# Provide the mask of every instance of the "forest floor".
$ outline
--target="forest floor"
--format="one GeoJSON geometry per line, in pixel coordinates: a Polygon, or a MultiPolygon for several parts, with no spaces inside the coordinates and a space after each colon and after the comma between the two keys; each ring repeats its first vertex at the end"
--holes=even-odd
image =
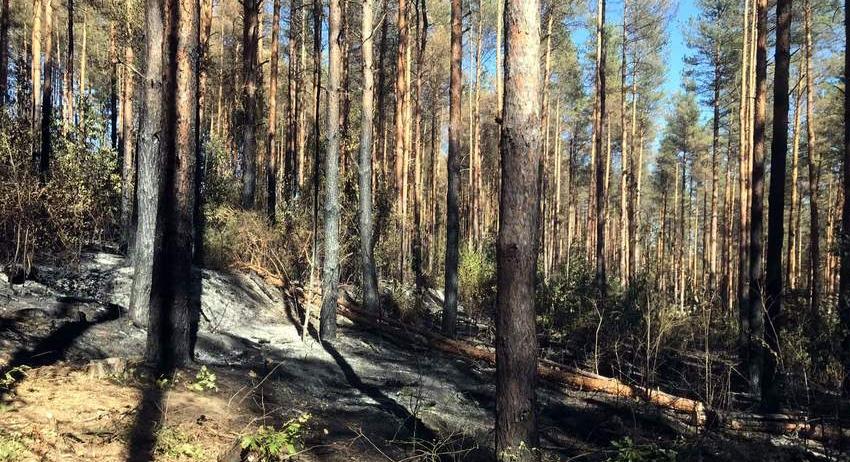
{"type": "MultiPolygon", "coordinates": [[[[311,461],[491,460],[495,403],[494,369],[486,364],[446,355],[383,333],[362,328],[341,317],[339,337],[332,345],[317,342],[314,331],[302,341],[299,314],[290,311],[280,292],[255,275],[204,270],[201,275],[203,313],[197,345],[197,366],[179,372],[177,379],[164,383],[140,364],[146,336],[125,317],[133,271],[121,256],[92,252],[72,267],[39,266],[35,279],[12,287],[0,275],[0,461],[80,461],[92,459],[107,461],[241,460],[240,442],[257,435],[262,426],[291,429],[304,448],[293,459],[311,461]],[[303,428],[286,424],[305,415],[303,428]]],[[[681,435],[652,409],[633,401],[566,389],[542,382],[538,396],[542,454],[548,460],[678,460],[737,461],[776,460],[828,460],[788,437],[750,438],[711,431],[681,435]],[[644,459],[621,459],[627,451],[643,454],[644,459]]]]}

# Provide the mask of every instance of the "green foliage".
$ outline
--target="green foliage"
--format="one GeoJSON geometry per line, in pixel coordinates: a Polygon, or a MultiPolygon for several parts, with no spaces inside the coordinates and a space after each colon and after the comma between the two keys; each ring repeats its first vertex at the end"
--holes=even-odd
{"type": "Polygon", "coordinates": [[[243,437],[241,441],[241,447],[257,454],[262,461],[282,460],[284,457],[295,454],[302,445],[303,432],[307,423],[311,419],[311,414],[303,414],[285,423],[280,429],[270,426],[261,426],[253,433],[243,437]]]}
{"type": "Polygon", "coordinates": [[[674,462],[677,460],[677,452],[672,449],[665,449],[653,443],[645,445],[638,445],[629,437],[624,437],[623,439],[612,442],[616,455],[606,460],[609,462],[674,462]]]}
{"type": "Polygon", "coordinates": [[[462,246],[458,271],[459,293],[460,302],[470,317],[479,318],[492,312],[495,301],[496,291],[496,267],[494,255],[485,251],[478,250],[470,246],[462,246]]]}
{"type": "Polygon", "coordinates": [[[194,459],[202,460],[206,458],[206,453],[202,447],[192,442],[191,437],[179,428],[170,426],[164,426],[156,433],[156,444],[154,449],[155,453],[174,458],[183,457],[194,459]]]}
{"type": "Polygon", "coordinates": [[[17,366],[5,372],[2,378],[0,378],[0,389],[8,389],[12,387],[15,383],[22,379],[31,368],[25,365],[20,365],[22,366],[17,366]]]}
{"type": "Polygon", "coordinates": [[[0,462],[16,462],[24,460],[25,456],[31,455],[27,448],[24,438],[20,433],[10,433],[0,432],[0,462]]]}
{"type": "Polygon", "coordinates": [[[117,173],[117,155],[99,143],[96,148],[84,142],[80,133],[72,133],[67,137],[55,136],[49,176],[44,179],[39,178],[32,157],[32,140],[25,120],[12,120],[3,112],[0,116],[0,167],[0,261],[11,261],[29,267],[34,258],[76,257],[83,247],[110,239],[115,236],[120,190],[120,179],[117,173]]]}
{"type": "Polygon", "coordinates": [[[194,380],[186,384],[186,387],[190,390],[198,392],[211,391],[218,391],[216,374],[210,371],[204,364],[196,375],[194,380]]]}

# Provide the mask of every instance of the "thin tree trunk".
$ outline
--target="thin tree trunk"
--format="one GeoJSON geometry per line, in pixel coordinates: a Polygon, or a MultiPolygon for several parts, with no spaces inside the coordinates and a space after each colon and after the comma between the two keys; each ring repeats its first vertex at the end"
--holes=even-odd
{"type": "Polygon", "coordinates": [[[340,25],[341,21],[341,0],[329,0],[329,24],[328,29],[329,43],[328,124],[326,160],[324,220],[324,258],[322,288],[322,301],[320,331],[320,338],[324,341],[334,340],[336,333],[336,311],[338,295],[339,273],[339,223],[340,219],[339,198],[339,161],[340,139],[340,91],[341,69],[340,25]]]}
{"type": "Polygon", "coordinates": [[[537,352],[536,320],[534,307],[535,273],[538,245],[536,237],[539,217],[537,182],[540,148],[540,96],[539,35],[540,23],[539,2],[535,0],[507,0],[505,13],[506,41],[504,119],[501,130],[500,148],[504,178],[502,182],[499,232],[497,244],[496,407],[496,456],[499,461],[533,461],[536,457],[531,448],[538,448],[535,399],[537,352]]]}
{"type": "Polygon", "coordinates": [[[595,152],[595,212],[595,232],[596,284],[598,292],[598,310],[603,310],[607,293],[607,283],[605,245],[606,217],[606,174],[605,161],[602,154],[603,146],[603,121],[606,116],[606,108],[605,101],[606,97],[605,82],[606,49],[605,40],[605,0],[597,0],[597,15],[596,32],[597,36],[596,51],[596,95],[595,108],[596,116],[593,127],[595,152]]]}
{"type": "Polygon", "coordinates": [[[269,97],[268,101],[269,107],[268,117],[266,154],[267,196],[267,216],[271,224],[276,222],[277,194],[278,159],[276,145],[277,147],[277,91],[279,71],[280,2],[281,0],[273,0],[273,18],[271,44],[269,91],[269,97]]]}
{"type": "MultiPolygon", "coordinates": [[[[70,127],[73,123],[74,107],[74,94],[73,90],[74,76],[74,47],[75,43],[74,26],[74,0],[67,0],[68,14],[67,32],[68,36],[67,38],[68,42],[67,59],[65,65],[63,93],[63,133],[67,134],[70,127]]],[[[6,94],[3,91],[0,95],[6,94]]],[[[4,65],[1,61],[0,65],[4,65]]],[[[5,65],[4,69],[1,73],[5,71],[5,65]]],[[[0,103],[1,108],[3,103],[0,103]]]]}
{"type": "Polygon", "coordinates": [[[788,246],[786,256],[786,278],[788,289],[793,290],[797,288],[797,275],[798,271],[796,251],[801,236],[798,229],[800,212],[799,197],[799,161],[801,104],[803,88],[803,65],[799,68],[800,74],[795,92],[795,100],[793,126],[791,177],[791,199],[788,217],[788,246]]]}
{"type": "Polygon", "coordinates": [[[50,163],[52,156],[52,139],[51,128],[53,116],[53,79],[55,60],[53,45],[53,26],[54,14],[52,0],[44,0],[44,25],[45,49],[44,82],[42,89],[41,147],[39,153],[39,178],[42,183],[46,182],[49,177],[50,163]]]}
{"type": "Polygon", "coordinates": [[[33,147],[32,152],[35,166],[39,165],[39,160],[38,155],[39,151],[38,147],[35,143],[37,131],[41,129],[41,106],[39,98],[41,97],[42,67],[42,60],[41,55],[43,4],[44,0],[33,0],[33,24],[31,32],[31,58],[30,75],[31,87],[30,104],[31,116],[30,120],[33,137],[33,147]]]}
{"type": "Polygon", "coordinates": [[[125,70],[121,98],[122,152],[122,190],[121,209],[122,245],[128,254],[132,253],[133,243],[133,225],[136,173],[136,164],[133,133],[133,124],[134,114],[132,104],[134,90],[133,73],[131,68],[134,64],[134,53],[132,48],[128,43],[124,49],[124,66],[125,70]]]}
{"type": "Polygon", "coordinates": [[[371,312],[376,312],[379,307],[378,283],[372,247],[373,227],[372,192],[372,171],[374,91],[373,46],[373,0],[363,0],[361,29],[363,69],[362,113],[359,160],[359,171],[360,241],[363,301],[364,308],[371,312]]]}
{"type": "Polygon", "coordinates": [[[8,93],[8,72],[9,50],[10,7],[9,6],[10,0],[2,0],[2,4],[0,4],[0,111],[5,107],[6,100],[8,93]]]}
{"type": "MultiPolygon", "coordinates": [[[[313,145],[312,178],[312,226],[313,234],[311,268],[311,283],[315,280],[318,267],[318,229],[320,165],[320,117],[322,42],[321,37],[323,8],[321,0],[313,0],[313,19],[314,23],[313,38],[314,66],[314,96],[313,145]]],[[[306,332],[309,316],[305,316],[304,332],[306,332]]]]}
{"type": "Polygon", "coordinates": [[[750,330],[749,317],[749,215],[750,206],[749,194],[751,175],[751,153],[750,144],[753,139],[749,136],[750,130],[750,79],[752,58],[750,54],[752,37],[750,37],[751,0],[745,0],[745,8],[743,18],[743,27],[744,37],[742,51],[741,91],[739,113],[739,152],[740,157],[739,180],[739,260],[737,294],[739,313],[739,353],[742,365],[746,364],[746,359],[749,353],[748,338],[750,330]]]}
{"type": "MultiPolygon", "coordinates": [[[[844,91],[844,162],[842,222],[842,233],[840,249],[841,261],[840,273],[839,300],[838,308],[841,324],[844,330],[844,336],[842,340],[842,347],[843,357],[841,358],[845,376],[842,385],[842,393],[845,397],[850,395],[850,93],[844,91]]],[[[844,23],[846,44],[850,42],[850,4],[845,0],[844,4],[845,10],[844,23]]],[[[845,83],[850,77],[850,54],[845,52],[844,61],[844,69],[845,83]]]]}
{"type": "Polygon", "coordinates": [[[817,270],[821,267],[820,256],[820,235],[818,202],[819,194],[820,170],[820,161],[816,143],[814,117],[814,93],[813,46],[811,26],[811,0],[804,0],[804,18],[806,81],[806,123],[807,135],[810,225],[809,284],[810,295],[809,302],[811,312],[817,317],[820,307],[821,279],[817,270]]]}
{"type": "MultiPolygon", "coordinates": [[[[119,135],[119,123],[120,119],[119,114],[118,94],[119,90],[119,67],[117,49],[117,35],[115,22],[113,20],[110,25],[110,37],[109,56],[111,64],[110,81],[110,95],[109,100],[110,108],[111,146],[118,154],[123,163],[123,158],[121,151],[124,147],[120,144],[119,135]]],[[[123,171],[123,164],[122,165],[122,173],[123,171]]],[[[122,181],[124,180],[122,175],[122,181]]]]}

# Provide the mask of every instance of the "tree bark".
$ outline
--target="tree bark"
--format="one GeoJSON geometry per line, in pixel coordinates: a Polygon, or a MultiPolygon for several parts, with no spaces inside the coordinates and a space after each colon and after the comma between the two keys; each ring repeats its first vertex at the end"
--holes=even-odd
{"type": "Polygon", "coordinates": [[[161,242],[155,247],[146,356],[147,361],[168,368],[185,365],[192,361],[200,306],[200,275],[192,275],[192,260],[195,160],[196,153],[198,50],[199,24],[199,3],[195,0],[166,0],[165,17],[166,86],[163,105],[165,109],[164,170],[164,185],[156,225],[162,227],[161,242]]]}
{"type": "Polygon", "coordinates": [[[821,284],[821,279],[818,271],[821,267],[820,252],[819,204],[820,161],[816,142],[814,118],[814,93],[813,46],[811,26],[811,20],[812,8],[810,0],[804,0],[804,39],[806,74],[806,119],[808,163],[810,218],[809,286],[810,295],[809,299],[810,309],[817,319],[819,311],[821,284]]]}
{"type": "Polygon", "coordinates": [[[2,0],[2,4],[0,4],[0,110],[4,109],[8,92],[8,72],[9,48],[10,0],[2,0]]]}
{"type": "Polygon", "coordinates": [[[536,420],[537,341],[534,303],[536,262],[538,249],[537,232],[539,221],[538,167],[540,160],[540,87],[541,83],[539,57],[540,10],[538,0],[507,0],[505,12],[506,40],[504,114],[500,143],[503,176],[500,200],[500,225],[497,244],[496,401],[496,458],[501,461],[531,461],[536,459],[532,449],[538,446],[536,420]]]}
{"type": "Polygon", "coordinates": [[[33,165],[37,166],[39,162],[38,154],[39,150],[35,143],[37,128],[40,130],[41,124],[41,105],[39,99],[41,97],[42,67],[41,50],[42,32],[43,0],[33,0],[33,21],[31,33],[31,61],[30,72],[31,92],[29,101],[31,114],[30,123],[33,136],[33,165]]]}
{"type": "Polygon", "coordinates": [[[764,232],[764,157],[766,132],[765,125],[767,70],[767,0],[756,0],[757,24],[755,71],[755,100],[753,134],[753,158],[750,236],[749,309],[750,330],[749,335],[749,347],[750,353],[747,359],[750,393],[755,397],[761,397],[762,393],[763,364],[765,354],[763,343],[765,329],[764,322],[765,302],[763,298],[763,289],[764,267],[762,259],[764,232]]]}
{"type": "Polygon", "coordinates": [[[322,299],[320,337],[323,341],[334,340],[336,333],[336,307],[338,295],[339,273],[339,223],[340,219],[339,198],[339,161],[340,139],[340,97],[341,63],[340,30],[341,16],[341,0],[329,0],[329,24],[328,28],[329,44],[328,119],[327,148],[325,158],[326,165],[324,217],[324,258],[322,288],[322,299]]]}
{"type": "Polygon", "coordinates": [[[360,242],[363,302],[364,307],[370,312],[377,312],[379,305],[378,284],[372,244],[373,233],[372,182],[373,123],[374,103],[373,32],[373,0],[364,0],[362,8],[361,35],[363,39],[362,46],[363,72],[362,113],[359,155],[359,170],[360,242]]]}
{"type": "Polygon", "coordinates": [[[136,229],[134,260],[134,273],[129,306],[130,319],[136,325],[142,327],[147,326],[151,296],[154,255],[157,246],[162,240],[161,236],[162,230],[157,228],[157,218],[162,187],[162,174],[164,166],[162,150],[164,144],[163,119],[163,39],[164,29],[162,13],[163,0],[146,0],[144,5],[145,9],[145,70],[143,95],[143,114],[139,137],[149,141],[139,144],[137,202],[138,212],[138,223],[136,229]]]}
{"type": "MultiPolygon", "coordinates": [[[[68,42],[67,59],[65,65],[65,75],[63,93],[63,131],[65,134],[73,123],[74,113],[74,47],[75,43],[74,26],[74,0],[67,0],[68,13],[67,32],[68,36],[67,38],[68,42]]],[[[0,74],[6,71],[4,63],[0,62],[4,69],[0,70],[0,74]]],[[[0,95],[5,95],[3,91],[0,95]]],[[[0,103],[1,108],[3,103],[0,103]]]]}
{"type": "Polygon", "coordinates": [[[134,90],[133,73],[131,69],[134,64],[134,53],[131,45],[127,44],[124,49],[124,65],[125,69],[121,97],[122,153],[122,183],[121,210],[122,246],[128,254],[132,252],[133,244],[133,223],[136,174],[136,164],[133,133],[133,121],[134,115],[132,103],[134,90]]]}
{"type": "Polygon", "coordinates": [[[777,359],[780,353],[778,333],[780,329],[780,314],[782,310],[783,283],[782,276],[782,249],[784,237],[784,221],[786,162],[788,147],[789,77],[790,65],[790,37],[792,0],[777,0],[777,18],[774,87],[773,130],[771,145],[771,178],[770,182],[766,265],[767,269],[766,288],[766,298],[768,322],[769,328],[765,329],[765,342],[769,351],[764,356],[764,365],[762,405],[765,410],[771,412],[778,412],[781,396],[779,378],[777,374],[777,359]]]}
{"type": "Polygon", "coordinates": [[[44,0],[44,25],[45,49],[44,82],[42,89],[41,146],[39,152],[39,160],[38,169],[40,181],[44,183],[49,179],[50,161],[52,154],[52,137],[51,128],[53,116],[53,79],[55,60],[53,45],[53,24],[54,14],[52,0],[44,0]]]}
{"type": "Polygon", "coordinates": [[[251,209],[255,206],[257,165],[257,149],[256,142],[257,128],[256,124],[257,112],[257,88],[259,28],[258,18],[259,10],[262,0],[243,0],[243,15],[244,21],[242,41],[243,61],[243,127],[242,194],[242,208],[251,209]]]}
{"type": "Polygon", "coordinates": [[[800,220],[799,189],[799,163],[801,103],[802,99],[802,86],[803,66],[799,65],[800,75],[795,92],[795,104],[794,108],[792,153],[791,176],[791,195],[788,220],[788,246],[786,254],[786,278],[788,289],[793,290],[797,288],[797,275],[798,271],[797,260],[798,241],[802,239],[798,229],[800,220]]]}
{"type": "MultiPolygon", "coordinates": [[[[841,264],[840,269],[840,278],[838,311],[844,335],[842,339],[842,363],[844,371],[844,380],[842,384],[842,393],[845,397],[850,395],[850,92],[844,91],[844,149],[843,158],[844,163],[842,222],[842,233],[840,247],[841,264]]],[[[844,5],[845,9],[844,24],[846,44],[850,42],[850,2],[845,0],[844,5]]],[[[844,61],[844,70],[845,82],[850,81],[850,54],[845,52],[844,61]]]]}
{"type": "Polygon", "coordinates": [[[456,333],[459,250],[459,221],[458,198],[460,186],[460,149],[461,121],[462,49],[462,0],[451,0],[451,64],[450,87],[450,112],[447,168],[446,233],[445,277],[445,292],[442,322],[442,331],[447,337],[454,338],[456,333]]]}
{"type": "Polygon", "coordinates": [[[270,223],[276,223],[277,193],[278,159],[276,154],[277,138],[277,93],[279,70],[279,46],[280,24],[280,14],[281,0],[273,0],[273,18],[271,44],[269,92],[268,102],[269,106],[267,132],[266,167],[267,183],[267,216],[270,223]]]}
{"type": "Polygon", "coordinates": [[[606,64],[605,25],[605,0],[598,0],[597,5],[596,42],[596,86],[595,109],[596,114],[593,130],[594,134],[595,160],[594,170],[595,178],[595,199],[594,203],[596,214],[594,221],[595,225],[595,246],[597,299],[598,309],[603,310],[607,293],[606,254],[605,238],[606,226],[606,171],[605,158],[602,154],[603,150],[603,130],[606,111],[605,68],[606,64]]]}

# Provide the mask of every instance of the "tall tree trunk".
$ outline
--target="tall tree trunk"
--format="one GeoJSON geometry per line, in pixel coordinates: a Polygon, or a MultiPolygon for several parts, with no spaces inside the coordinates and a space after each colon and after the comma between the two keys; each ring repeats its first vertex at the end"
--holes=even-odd
{"type": "Polygon", "coordinates": [[[121,96],[122,154],[122,187],[121,210],[122,245],[128,254],[132,252],[133,244],[133,224],[136,172],[136,164],[133,133],[133,120],[134,116],[132,104],[134,91],[133,72],[131,68],[134,64],[134,52],[129,43],[124,47],[124,76],[121,96]]]}
{"type": "Polygon", "coordinates": [[[504,174],[500,200],[500,225],[497,243],[496,406],[496,456],[499,461],[531,461],[536,459],[532,449],[538,446],[536,420],[536,400],[535,396],[537,355],[536,321],[534,305],[535,277],[538,243],[536,237],[539,220],[537,181],[540,152],[540,96],[539,33],[540,27],[539,4],[537,0],[507,0],[505,13],[506,41],[504,118],[501,130],[500,149],[504,174]]]}
{"type": "Polygon", "coordinates": [[[339,278],[339,223],[340,219],[339,194],[340,110],[341,50],[340,44],[341,0],[329,0],[329,23],[328,30],[329,44],[328,123],[326,160],[324,220],[324,263],[323,268],[320,337],[323,341],[334,340],[336,333],[336,312],[339,278]]]}
{"type": "Polygon", "coordinates": [[[792,153],[791,176],[791,200],[788,215],[788,246],[786,254],[786,278],[788,289],[793,290],[797,288],[797,275],[798,271],[796,251],[801,236],[798,229],[800,212],[799,197],[799,186],[798,182],[799,170],[800,126],[801,106],[803,87],[802,79],[803,75],[803,66],[799,65],[800,74],[795,92],[795,104],[794,108],[792,153]]]}
{"type": "Polygon", "coordinates": [[[151,296],[153,273],[154,254],[162,240],[162,229],[157,227],[157,218],[163,182],[161,178],[164,167],[162,151],[164,147],[163,100],[163,39],[164,29],[162,12],[163,0],[146,0],[144,5],[145,11],[145,69],[143,95],[143,113],[139,136],[149,142],[139,143],[137,202],[138,212],[138,224],[136,228],[134,259],[134,274],[129,305],[130,320],[137,326],[147,326],[151,296]]]}
{"type": "Polygon", "coordinates": [[[708,288],[713,297],[716,292],[717,286],[718,223],[718,200],[719,188],[718,184],[719,178],[718,172],[721,113],[720,93],[721,89],[720,73],[719,50],[717,50],[714,58],[714,76],[712,101],[713,111],[712,124],[711,185],[711,208],[709,248],[707,253],[709,261],[708,275],[709,283],[708,288]]]}
{"type": "Polygon", "coordinates": [[[267,196],[267,215],[270,223],[276,223],[277,191],[278,161],[277,150],[277,91],[279,71],[279,46],[280,24],[280,0],[273,0],[273,18],[271,44],[269,91],[269,97],[268,101],[269,107],[268,117],[266,154],[267,196]]]}
{"type": "Polygon", "coordinates": [[[320,117],[321,83],[322,43],[321,37],[323,6],[321,0],[313,0],[313,16],[314,26],[313,30],[314,80],[313,88],[314,92],[313,149],[312,174],[312,222],[313,236],[311,266],[311,283],[315,280],[318,267],[318,232],[320,156],[320,117]]]}
{"type": "Polygon", "coordinates": [[[364,0],[362,8],[361,35],[363,40],[362,45],[363,74],[362,111],[361,129],[359,153],[359,201],[360,241],[363,301],[364,307],[371,312],[377,312],[379,305],[378,284],[372,244],[373,233],[372,184],[373,119],[374,107],[373,32],[373,0],[364,0]]]}
{"type": "Polygon", "coordinates": [[[804,0],[804,39],[806,74],[806,117],[808,164],[810,219],[809,285],[810,295],[809,302],[811,312],[817,317],[819,312],[821,285],[821,280],[818,270],[821,266],[820,257],[820,242],[819,209],[818,201],[819,195],[820,169],[820,161],[816,143],[814,117],[814,93],[813,46],[811,24],[812,7],[810,0],[804,0]]]}
{"type": "Polygon", "coordinates": [[[462,50],[462,23],[463,13],[461,0],[451,0],[451,62],[450,85],[450,115],[448,139],[446,220],[445,289],[442,328],[443,334],[451,338],[455,336],[456,330],[458,283],[459,245],[459,221],[458,198],[460,186],[460,150],[461,122],[462,50]]]}
{"type": "Polygon", "coordinates": [[[750,107],[750,80],[752,60],[750,43],[754,38],[750,36],[751,0],[745,0],[745,8],[743,18],[743,27],[744,37],[742,49],[741,91],[739,113],[739,157],[740,164],[739,172],[739,254],[737,294],[739,313],[739,354],[742,366],[746,366],[746,359],[749,354],[749,335],[750,331],[749,310],[749,214],[750,208],[749,195],[751,175],[751,164],[750,107]]]}
{"type": "Polygon", "coordinates": [[[243,15],[244,21],[242,41],[243,63],[243,128],[242,193],[242,208],[251,210],[255,204],[257,173],[257,148],[256,144],[257,124],[257,94],[259,26],[259,10],[263,0],[243,0],[243,15]]]}
{"type": "Polygon", "coordinates": [[[78,111],[78,122],[83,142],[87,137],[87,131],[85,118],[88,107],[88,101],[86,88],[87,86],[87,34],[87,14],[84,14],[83,17],[80,59],[80,69],[79,92],[80,103],[78,111]]]}
{"type": "Polygon", "coordinates": [[[596,283],[598,294],[598,309],[603,309],[607,292],[607,283],[605,245],[606,217],[606,177],[605,158],[602,154],[603,150],[603,121],[606,116],[606,108],[605,101],[606,97],[605,82],[606,51],[605,38],[605,0],[597,0],[596,45],[596,85],[595,108],[596,115],[593,126],[595,153],[595,212],[595,235],[596,283]]]}
{"type": "Polygon", "coordinates": [[[153,276],[146,356],[147,361],[168,367],[187,365],[193,358],[194,346],[200,308],[200,278],[192,273],[193,224],[197,113],[197,66],[199,27],[199,3],[195,0],[166,0],[165,13],[165,47],[167,58],[164,98],[165,118],[165,137],[163,145],[164,169],[164,186],[157,217],[157,227],[162,226],[161,241],[154,252],[153,276]]]}
{"type": "Polygon", "coordinates": [[[205,196],[204,192],[206,169],[209,163],[206,154],[206,142],[212,135],[212,121],[213,117],[208,90],[208,73],[210,54],[209,55],[213,10],[213,0],[200,0],[199,35],[198,46],[199,50],[198,63],[198,99],[196,119],[195,142],[196,151],[195,155],[194,206],[193,215],[194,219],[193,254],[193,262],[199,266],[203,264],[204,256],[204,239],[206,224],[205,216],[203,208],[205,196]],[[209,124],[204,123],[204,113],[210,118],[209,124]],[[209,131],[204,135],[204,127],[209,127],[209,131]]]}
{"type": "Polygon", "coordinates": [[[627,126],[626,120],[627,104],[627,56],[628,36],[627,25],[629,0],[624,0],[623,9],[621,60],[620,68],[621,72],[620,104],[621,146],[621,171],[620,204],[620,225],[619,234],[620,238],[619,257],[620,278],[624,285],[628,284],[630,279],[628,270],[629,254],[629,241],[626,237],[629,229],[628,199],[629,193],[629,168],[630,162],[628,149],[627,126]]]}
{"type": "Polygon", "coordinates": [[[9,36],[10,14],[9,0],[3,0],[0,4],[0,110],[4,109],[8,92],[8,73],[9,51],[9,36]]]}
{"type": "MultiPolygon", "coordinates": [[[[842,363],[844,371],[844,380],[842,384],[842,393],[845,397],[850,395],[850,92],[844,91],[844,164],[842,222],[842,233],[840,247],[841,262],[840,271],[839,302],[838,307],[839,315],[844,334],[842,341],[842,363]]],[[[850,43],[850,4],[845,0],[844,4],[845,12],[844,21],[845,37],[846,43],[850,43]]],[[[845,82],[850,81],[850,55],[845,50],[844,63],[844,70],[845,82]]]]}
{"type": "MultiPolygon", "coordinates": [[[[122,162],[122,174],[123,172],[123,158],[120,151],[124,148],[120,144],[119,135],[119,106],[118,102],[119,82],[119,66],[117,50],[117,35],[115,21],[110,23],[110,37],[109,56],[111,64],[110,81],[110,98],[109,96],[110,111],[111,143],[112,149],[118,152],[119,158],[122,162]]],[[[124,180],[122,175],[122,181],[124,180]]]]}
{"type": "Polygon", "coordinates": [[[753,134],[753,158],[750,239],[750,272],[749,276],[750,294],[750,307],[749,311],[750,327],[750,354],[748,358],[748,373],[750,392],[754,397],[761,397],[764,359],[765,353],[763,346],[764,332],[764,316],[765,302],[763,296],[764,267],[762,258],[764,234],[764,157],[766,132],[765,125],[767,70],[767,0],[756,0],[757,20],[756,51],[755,67],[756,71],[755,86],[756,96],[755,100],[753,134]]]}
{"type": "Polygon", "coordinates": [[[73,89],[74,83],[74,47],[75,43],[74,26],[74,0],[67,0],[68,14],[67,32],[68,36],[67,38],[68,42],[67,59],[65,65],[65,69],[63,95],[63,132],[66,134],[73,122],[74,112],[74,93],[73,89]]]}
{"type": "Polygon", "coordinates": [[[53,79],[55,60],[53,45],[53,24],[54,14],[52,0],[44,0],[44,27],[45,47],[44,82],[42,89],[41,147],[39,153],[39,178],[42,183],[46,182],[49,176],[50,162],[52,155],[52,139],[51,128],[53,116],[53,79]]]}
{"type": "Polygon", "coordinates": [[[29,101],[31,114],[30,120],[33,137],[33,165],[37,167],[39,163],[38,155],[39,151],[38,147],[35,143],[37,131],[41,129],[41,106],[39,98],[41,97],[42,67],[41,49],[42,35],[43,0],[33,0],[33,23],[31,33],[31,63],[30,70],[31,92],[29,101]]]}
{"type": "Polygon", "coordinates": [[[765,342],[769,351],[764,356],[764,366],[762,404],[766,411],[775,412],[779,410],[780,384],[777,375],[777,359],[780,352],[778,333],[780,329],[780,314],[782,310],[783,283],[782,276],[782,249],[784,237],[784,221],[786,162],[788,147],[789,77],[790,65],[790,34],[792,9],[791,0],[777,0],[777,13],[773,121],[773,131],[771,145],[771,178],[770,182],[766,265],[767,269],[766,288],[766,303],[769,328],[765,329],[765,342]]]}

